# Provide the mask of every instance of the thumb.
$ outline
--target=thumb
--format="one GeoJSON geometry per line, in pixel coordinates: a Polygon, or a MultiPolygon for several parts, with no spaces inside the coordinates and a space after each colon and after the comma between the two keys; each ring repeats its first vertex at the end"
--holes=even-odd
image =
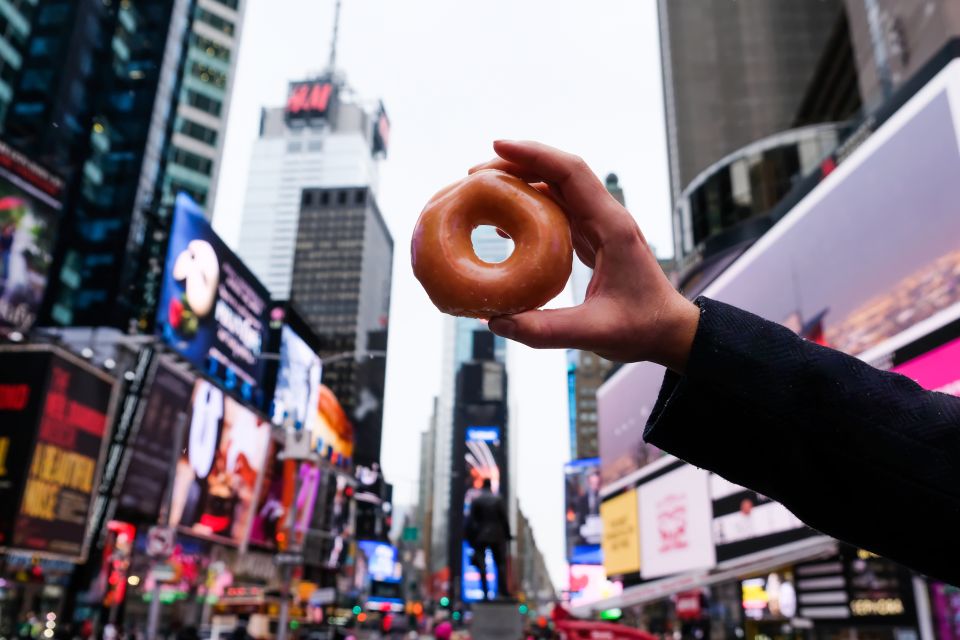
{"type": "Polygon", "coordinates": [[[505,338],[514,340],[534,348],[581,348],[590,339],[588,335],[590,324],[586,317],[585,304],[574,307],[545,310],[534,310],[511,315],[491,318],[488,326],[492,332],[505,338]]]}

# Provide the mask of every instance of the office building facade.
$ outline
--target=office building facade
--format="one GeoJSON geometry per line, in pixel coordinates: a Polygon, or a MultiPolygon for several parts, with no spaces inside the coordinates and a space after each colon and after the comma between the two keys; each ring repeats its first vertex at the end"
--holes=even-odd
{"type": "Polygon", "coordinates": [[[379,462],[393,253],[393,240],[369,187],[312,188],[302,190],[293,260],[290,297],[319,339],[319,354],[324,360],[323,381],[339,398],[355,429],[355,461],[363,466],[379,462]]]}
{"type": "Polygon", "coordinates": [[[382,106],[367,105],[357,99],[341,77],[335,74],[326,74],[317,78],[291,83],[287,106],[262,110],[259,136],[253,147],[238,248],[238,252],[277,300],[290,298],[302,190],[308,188],[354,187],[367,188],[373,197],[377,193],[379,160],[384,156],[388,125],[382,106]]]}

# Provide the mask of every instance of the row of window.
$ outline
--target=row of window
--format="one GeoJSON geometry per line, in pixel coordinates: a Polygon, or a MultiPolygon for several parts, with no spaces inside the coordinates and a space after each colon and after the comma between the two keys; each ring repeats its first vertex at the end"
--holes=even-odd
{"type": "Polygon", "coordinates": [[[225,88],[227,79],[227,74],[219,70],[199,62],[194,61],[191,65],[190,70],[191,74],[196,77],[202,82],[210,84],[220,88],[225,88]]]}
{"type": "Polygon", "coordinates": [[[224,46],[200,35],[193,33],[191,36],[191,45],[196,48],[202,50],[208,55],[214,58],[226,61],[230,61],[231,52],[230,48],[224,46]]]}
{"type": "Polygon", "coordinates": [[[232,22],[202,8],[197,8],[196,15],[197,19],[226,34],[232,36],[234,35],[235,27],[232,22]]]}
{"type": "MultiPolygon", "coordinates": [[[[331,204],[333,200],[331,191],[307,191],[305,190],[302,195],[302,206],[325,206],[331,204]]],[[[353,204],[361,205],[366,203],[367,189],[358,189],[353,191],[352,198],[353,204]]],[[[346,190],[336,192],[335,202],[339,205],[346,205],[350,197],[350,191],[346,190]]]]}
{"type": "Polygon", "coordinates": [[[210,175],[212,171],[212,162],[211,160],[177,147],[173,147],[173,151],[171,155],[171,161],[184,167],[203,174],[210,175]]]}
{"type": "Polygon", "coordinates": [[[180,119],[178,123],[177,130],[181,133],[212,146],[216,145],[218,135],[218,131],[186,119],[180,119]]]}
{"type": "Polygon", "coordinates": [[[215,116],[220,116],[222,108],[222,104],[220,101],[193,90],[186,89],[186,100],[187,104],[200,110],[215,116]]]}
{"type": "MultiPolygon", "coordinates": [[[[311,152],[318,152],[323,150],[323,144],[322,140],[309,140],[306,145],[306,151],[311,152]]],[[[304,150],[304,144],[300,141],[289,141],[287,147],[287,153],[298,153],[304,150]]]]}

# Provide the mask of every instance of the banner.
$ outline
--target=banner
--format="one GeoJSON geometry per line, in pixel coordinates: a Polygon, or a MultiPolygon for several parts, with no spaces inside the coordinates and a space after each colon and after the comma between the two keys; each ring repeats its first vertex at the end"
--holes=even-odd
{"type": "Polygon", "coordinates": [[[600,493],[601,480],[599,468],[600,458],[591,458],[573,461],[565,465],[566,528],[567,560],[569,564],[602,564],[601,540],[602,536],[602,523],[600,513],[601,498],[600,493]]]}

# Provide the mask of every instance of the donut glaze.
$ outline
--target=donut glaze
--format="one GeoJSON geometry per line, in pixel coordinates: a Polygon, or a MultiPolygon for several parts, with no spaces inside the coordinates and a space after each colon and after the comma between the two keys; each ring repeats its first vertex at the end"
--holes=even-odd
{"type": "Polygon", "coordinates": [[[415,227],[411,246],[413,271],[432,301],[441,311],[453,315],[487,319],[539,308],[562,291],[572,270],[572,245],[569,224],[564,213],[552,199],[513,175],[497,170],[480,170],[441,190],[427,203],[415,227]],[[504,261],[496,264],[484,262],[475,254],[471,237],[472,231],[480,225],[491,225],[505,232],[514,242],[514,252],[504,261]]]}

